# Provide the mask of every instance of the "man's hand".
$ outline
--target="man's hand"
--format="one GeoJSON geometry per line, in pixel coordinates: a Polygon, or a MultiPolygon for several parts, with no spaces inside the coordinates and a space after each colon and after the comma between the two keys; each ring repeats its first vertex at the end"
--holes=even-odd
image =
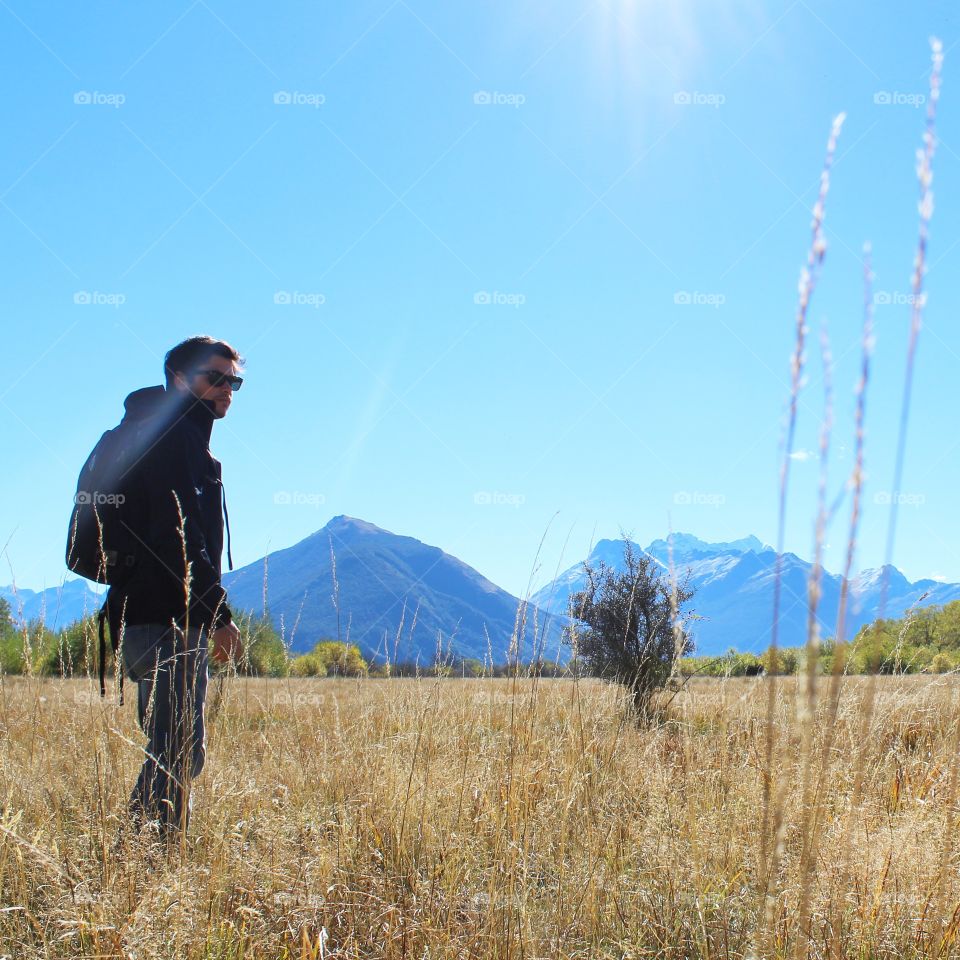
{"type": "Polygon", "coordinates": [[[239,658],[243,651],[238,628],[234,623],[230,623],[215,630],[211,634],[211,643],[210,658],[217,663],[224,664],[239,658]]]}

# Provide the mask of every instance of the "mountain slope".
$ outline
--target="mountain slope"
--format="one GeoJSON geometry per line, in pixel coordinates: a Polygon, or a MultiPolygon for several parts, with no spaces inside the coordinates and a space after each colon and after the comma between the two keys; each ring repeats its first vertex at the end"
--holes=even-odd
{"type": "Polygon", "coordinates": [[[38,591],[18,587],[16,591],[12,585],[0,587],[0,596],[9,602],[13,622],[32,621],[42,619],[47,629],[58,630],[78,620],[97,612],[102,602],[100,594],[105,588],[94,590],[92,584],[82,579],[70,579],[57,586],[38,591]]]}
{"type": "MultiPolygon", "coordinates": [[[[322,637],[343,638],[357,644],[366,655],[431,663],[438,649],[462,656],[503,663],[508,656],[520,601],[453,556],[410,537],[399,536],[361,520],[341,516],[295,545],[224,576],[232,609],[263,611],[264,571],[267,575],[267,610],[276,624],[282,623],[295,651],[307,650],[322,637]],[[334,557],[340,610],[339,623],[334,598],[334,557]]],[[[553,660],[558,654],[560,621],[550,617],[542,655],[553,660]]],[[[525,661],[533,656],[535,611],[529,610],[520,654],[525,661]]]]}

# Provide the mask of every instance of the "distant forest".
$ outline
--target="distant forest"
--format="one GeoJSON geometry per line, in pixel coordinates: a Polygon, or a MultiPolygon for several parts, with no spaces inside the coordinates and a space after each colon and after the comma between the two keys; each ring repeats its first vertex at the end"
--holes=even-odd
{"type": "MultiPolygon", "coordinates": [[[[861,628],[853,638],[839,649],[833,637],[818,642],[813,654],[818,672],[828,674],[836,669],[849,674],[948,673],[960,667],[960,600],[941,606],[934,605],[909,611],[902,618],[878,620],[861,628]]],[[[748,676],[762,673],[795,674],[807,669],[810,652],[806,646],[769,650],[762,654],[741,653],[733,649],[721,657],[689,657],[682,661],[682,673],[712,676],[748,676]]]]}
{"type": "MultiPolygon", "coordinates": [[[[420,675],[461,677],[504,676],[518,672],[550,677],[584,675],[583,665],[572,659],[564,664],[546,660],[510,665],[451,657],[442,661],[386,663],[366,660],[356,645],[330,638],[320,638],[308,653],[292,654],[268,618],[245,615],[238,620],[247,650],[237,670],[248,675],[280,677],[369,676],[375,677],[420,675]]],[[[849,674],[948,673],[960,668],[960,600],[941,606],[932,606],[910,611],[900,619],[882,619],[862,628],[840,649],[833,638],[822,639],[812,651],[817,671],[828,675],[836,669],[849,674]]],[[[0,669],[1,673],[55,676],[95,676],[99,643],[95,615],[57,631],[50,631],[38,620],[19,627],[13,623],[8,602],[0,597],[0,669]]],[[[739,652],[733,647],[720,657],[689,656],[680,661],[681,674],[712,677],[798,674],[807,669],[811,653],[806,646],[780,648],[760,654],[739,652]]]]}

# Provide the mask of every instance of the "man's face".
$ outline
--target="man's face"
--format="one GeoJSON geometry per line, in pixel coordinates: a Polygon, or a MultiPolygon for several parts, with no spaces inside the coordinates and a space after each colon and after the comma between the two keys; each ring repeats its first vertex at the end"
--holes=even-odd
{"type": "MultiPolygon", "coordinates": [[[[228,382],[215,386],[211,384],[209,373],[194,371],[188,374],[177,373],[175,381],[175,385],[178,390],[190,392],[198,398],[212,402],[216,418],[223,418],[229,409],[232,399],[232,391],[228,382]]],[[[229,375],[236,375],[236,365],[231,361],[214,353],[198,366],[199,371],[215,371],[229,375]]]]}

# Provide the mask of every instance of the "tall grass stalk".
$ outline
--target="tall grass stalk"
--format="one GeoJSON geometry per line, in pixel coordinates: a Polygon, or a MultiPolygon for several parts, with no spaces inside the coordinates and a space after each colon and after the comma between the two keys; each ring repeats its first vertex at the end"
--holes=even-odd
{"type": "MultiPolygon", "coordinates": [[[[798,404],[803,375],[809,306],[826,252],[826,241],[823,230],[826,201],[830,184],[830,175],[837,143],[845,117],[842,113],[834,119],[828,139],[817,199],[813,209],[811,227],[811,239],[806,263],[801,272],[798,303],[795,321],[795,342],[791,362],[790,392],[779,481],[778,527],[770,649],[772,660],[777,654],[780,611],[782,559],[784,548],[789,475],[796,429],[798,404]]],[[[765,865],[767,887],[772,883],[780,827],[771,803],[774,771],[775,739],[775,716],[778,683],[772,677],[768,682],[768,708],[761,832],[761,859],[765,865]]]]}
{"type": "Polygon", "coordinates": [[[916,352],[926,299],[924,290],[929,228],[933,212],[933,162],[936,145],[936,115],[942,83],[943,49],[940,39],[931,38],[931,66],[925,128],[922,147],[918,149],[916,170],[919,186],[918,212],[919,216],[918,239],[911,279],[911,312],[902,398],[901,405],[885,555],[885,566],[882,584],[879,617],[884,617],[889,585],[888,570],[893,558],[898,514],[898,503],[905,459],[916,352]]]}
{"type": "Polygon", "coordinates": [[[809,934],[812,883],[818,852],[818,798],[816,794],[817,780],[814,774],[816,759],[814,748],[818,701],[819,652],[820,648],[819,613],[823,571],[823,554],[828,518],[827,498],[830,444],[833,426],[832,361],[827,329],[825,324],[821,334],[821,354],[824,373],[824,411],[819,440],[820,465],[817,501],[818,505],[814,536],[814,561],[808,580],[808,607],[805,680],[803,694],[797,699],[801,706],[799,721],[801,736],[802,778],[802,800],[800,830],[802,848],[799,869],[799,905],[797,921],[798,932],[794,952],[794,960],[801,960],[805,953],[804,940],[809,934]]]}
{"type": "MultiPolygon", "coordinates": [[[[917,153],[917,172],[920,190],[918,243],[914,261],[912,279],[911,318],[903,392],[898,431],[897,446],[884,566],[882,574],[878,619],[885,617],[889,579],[889,569],[892,562],[897,516],[897,508],[904,461],[915,358],[925,299],[923,280],[925,274],[929,225],[933,210],[932,165],[936,141],[936,109],[940,93],[943,58],[942,43],[932,37],[930,85],[923,144],[917,153]]],[[[870,750],[864,740],[871,735],[877,690],[875,676],[866,680],[863,702],[860,706],[860,735],[855,750],[854,780],[851,813],[859,808],[870,750]]],[[[848,818],[848,827],[843,836],[844,864],[851,855],[852,829],[848,818]]]]}

